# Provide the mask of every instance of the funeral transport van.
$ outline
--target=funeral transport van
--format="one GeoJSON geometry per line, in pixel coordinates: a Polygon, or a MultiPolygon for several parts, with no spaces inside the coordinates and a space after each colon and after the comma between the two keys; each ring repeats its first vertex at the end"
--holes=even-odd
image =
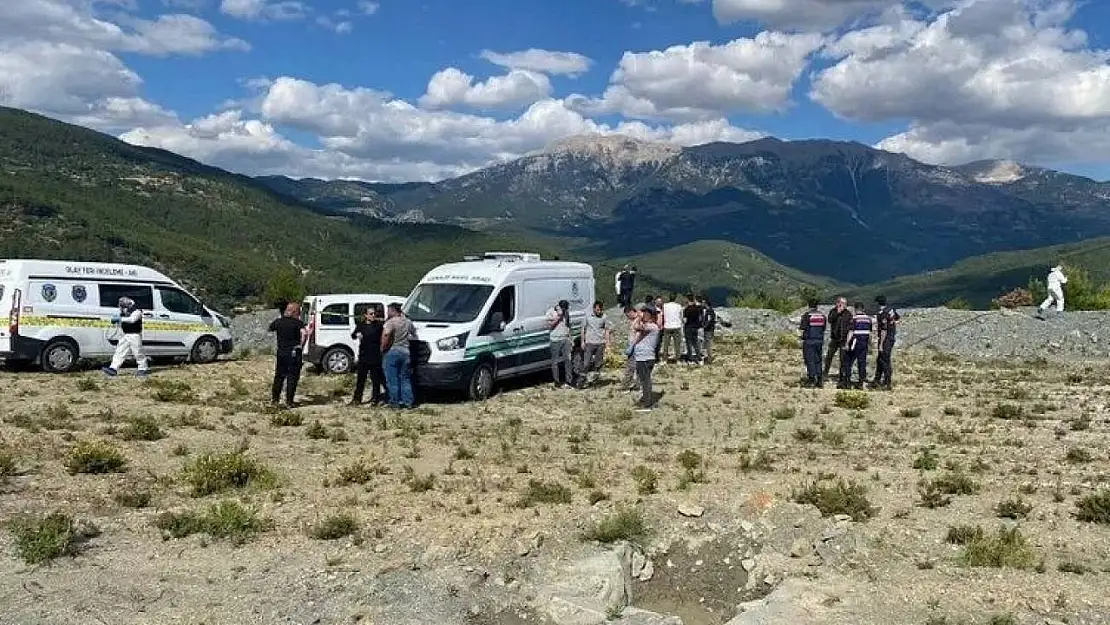
{"type": "Polygon", "coordinates": [[[72,371],[82,359],[106,359],[112,357],[122,331],[110,321],[119,311],[118,302],[121,297],[130,297],[143,312],[143,344],[147,357],[183,358],[198,363],[208,363],[231,351],[233,346],[229,319],[209,308],[172,279],[150,268],[124,264],[63,261],[0,259],[0,310],[8,313],[8,324],[0,324],[0,360],[13,364],[39,364],[44,371],[60,373],[72,371]]]}
{"type": "Polygon", "coordinates": [[[492,252],[434,268],[417,285],[405,303],[404,311],[416,328],[417,338],[412,345],[415,381],[419,388],[465,390],[471,399],[482,400],[490,396],[497,381],[550,369],[550,332],[546,319],[547,313],[561,300],[568,300],[573,336],[579,336],[596,294],[593,267],[584,263],[542,260],[537,253],[492,252]]]}

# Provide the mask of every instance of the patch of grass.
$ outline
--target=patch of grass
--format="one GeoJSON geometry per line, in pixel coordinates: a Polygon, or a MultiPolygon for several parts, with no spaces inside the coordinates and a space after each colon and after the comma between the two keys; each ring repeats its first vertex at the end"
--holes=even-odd
{"type": "Polygon", "coordinates": [[[922,414],[922,410],[919,408],[905,408],[899,411],[899,415],[904,418],[920,418],[922,414]]]}
{"type": "Polygon", "coordinates": [[[866,496],[866,488],[854,482],[839,478],[834,481],[820,479],[806,484],[792,494],[793,501],[805,505],[815,505],[824,517],[842,514],[849,515],[854,521],[865,521],[872,517],[877,511],[870,503],[866,496]]]}
{"type": "Polygon", "coordinates": [[[471,460],[475,458],[475,453],[463,445],[458,445],[455,450],[454,459],[460,461],[471,460]]]}
{"type": "Polygon", "coordinates": [[[609,544],[620,541],[625,541],[633,543],[641,542],[647,537],[649,530],[644,515],[640,509],[628,507],[621,507],[613,512],[604,516],[587,529],[583,536],[585,540],[609,544]]]}
{"type": "Polygon", "coordinates": [[[272,486],[276,481],[276,475],[260,461],[240,450],[226,453],[207,453],[197,457],[185,465],[182,471],[182,479],[190,486],[190,494],[194,497],[201,497],[230,490],[246,488],[250,486],[267,487],[272,486]]]}
{"type": "Polygon", "coordinates": [[[643,465],[638,465],[632,469],[632,476],[637,485],[637,492],[641,495],[648,495],[657,493],[658,475],[655,471],[648,467],[643,465]]]}
{"type": "Polygon", "coordinates": [[[965,565],[975,567],[1029,569],[1035,564],[1036,554],[1018,527],[1013,528],[1000,528],[993,534],[985,534],[966,543],[962,560],[965,565]]]}
{"type": "Polygon", "coordinates": [[[120,473],[126,469],[127,459],[117,448],[104,441],[87,440],[77,443],[71,450],[65,462],[66,471],[72,476],[79,473],[92,474],[120,473]]]}
{"type": "Polygon", "coordinates": [[[128,508],[139,509],[149,507],[153,497],[149,491],[134,489],[127,489],[115,493],[113,497],[114,501],[119,505],[128,508]]]}
{"type": "Polygon", "coordinates": [[[272,414],[270,421],[271,425],[277,427],[296,427],[303,425],[303,417],[300,413],[289,411],[282,411],[272,414]]]}
{"type": "Polygon", "coordinates": [[[82,377],[77,382],[76,387],[79,392],[90,392],[99,390],[100,386],[96,380],[91,377],[82,377]]]}
{"type": "Polygon", "coordinates": [[[410,490],[414,493],[422,493],[430,491],[435,487],[436,475],[430,473],[422,477],[417,475],[411,466],[404,466],[404,475],[401,481],[409,486],[410,490]]]}
{"type": "Polygon", "coordinates": [[[18,466],[15,455],[10,449],[0,447],[0,482],[18,474],[18,466]]]}
{"type": "Polygon", "coordinates": [[[945,406],[942,412],[946,416],[952,416],[957,417],[962,416],[962,411],[958,407],[950,406],[945,406]]]}
{"type": "Polygon", "coordinates": [[[1086,496],[1076,501],[1077,508],[1076,517],[1079,521],[1104,524],[1110,524],[1110,490],[1103,490],[1099,492],[1086,496]]]}
{"type": "Polygon", "coordinates": [[[364,484],[370,481],[375,475],[380,474],[380,470],[377,465],[373,465],[364,460],[360,459],[339,469],[336,483],[340,485],[364,484]]]}
{"type": "Polygon", "coordinates": [[[932,482],[938,491],[946,495],[970,495],[978,493],[982,486],[961,470],[950,470],[943,475],[936,477],[932,482]]]}
{"type": "Polygon", "coordinates": [[[772,419],[779,420],[789,420],[795,418],[797,415],[797,409],[791,406],[781,406],[772,410],[771,415],[772,419]]]}
{"type": "Polygon", "coordinates": [[[834,405],[840,408],[852,410],[863,410],[869,407],[871,402],[871,398],[865,391],[838,391],[835,396],[834,401],[834,405]]]}
{"type": "Polygon", "coordinates": [[[516,503],[517,507],[526,508],[533,507],[538,504],[569,504],[572,500],[572,493],[570,488],[560,483],[552,481],[548,482],[540,480],[529,480],[528,486],[516,503]]]}
{"type": "Polygon", "coordinates": [[[256,510],[246,507],[236,501],[224,501],[210,506],[203,514],[190,511],[178,513],[167,512],[160,515],[155,519],[154,524],[167,538],[183,538],[196,533],[203,533],[218,539],[227,539],[237,545],[245,543],[261,532],[271,530],[274,526],[273,521],[259,516],[256,510]]]}
{"type": "Polygon", "coordinates": [[[810,427],[797,428],[793,433],[793,438],[797,441],[803,443],[811,443],[815,442],[819,439],[820,435],[819,431],[816,428],[810,427]]]}
{"type": "Polygon", "coordinates": [[[309,439],[318,440],[325,439],[329,436],[327,428],[318,420],[315,420],[306,428],[305,433],[309,439]]]}
{"type": "Polygon", "coordinates": [[[1006,403],[998,403],[993,408],[991,414],[993,418],[1005,420],[1011,420],[1024,418],[1025,414],[1024,407],[1019,405],[1006,403]]]}
{"type": "Polygon", "coordinates": [[[310,528],[308,534],[312,538],[318,540],[336,540],[353,535],[358,531],[359,527],[358,521],[351,513],[338,513],[328,517],[310,528]]]}
{"type": "Polygon", "coordinates": [[[984,539],[985,533],[981,526],[960,525],[949,527],[946,537],[946,543],[963,546],[975,541],[984,539]]]}
{"type": "Polygon", "coordinates": [[[739,462],[739,467],[741,471],[746,473],[755,471],[764,472],[771,472],[774,468],[774,459],[768,452],[760,450],[754,453],[748,452],[744,452],[740,455],[739,462]]]}
{"type": "Polygon", "coordinates": [[[1065,455],[1065,461],[1070,464],[1086,464],[1092,462],[1094,458],[1090,451],[1081,447],[1073,447],[1068,449],[1065,455]]]}
{"type": "Polygon", "coordinates": [[[1090,567],[1078,562],[1070,561],[1063,561],[1057,566],[1057,570],[1061,572],[1082,575],[1088,574],[1093,572],[1090,567]]]}
{"type": "Polygon", "coordinates": [[[10,528],[18,555],[26,564],[33,565],[50,561],[59,557],[75,555],[84,541],[99,535],[99,531],[92,525],[79,528],[69,515],[56,511],[42,518],[19,519],[12,522],[10,528]]]}
{"type": "Polygon", "coordinates": [[[931,471],[938,468],[940,460],[939,456],[930,448],[921,448],[918,456],[915,457],[912,466],[915,470],[924,471],[931,471]]]}
{"type": "Polygon", "coordinates": [[[602,501],[605,501],[609,499],[609,495],[603,491],[595,490],[589,494],[588,500],[591,505],[594,505],[602,501]]]}
{"type": "Polygon", "coordinates": [[[166,437],[161,429],[157,421],[151,416],[137,416],[130,419],[125,427],[120,433],[120,437],[125,440],[134,441],[138,440],[145,441],[156,441],[166,437]]]}
{"type": "Polygon", "coordinates": [[[995,508],[996,515],[1001,518],[1020,519],[1027,517],[1034,507],[1019,497],[999,502],[995,508]]]}
{"type": "Polygon", "coordinates": [[[183,381],[158,378],[148,382],[148,384],[153,390],[152,396],[155,401],[166,403],[191,404],[196,402],[198,398],[196,393],[188,383],[183,381]]]}

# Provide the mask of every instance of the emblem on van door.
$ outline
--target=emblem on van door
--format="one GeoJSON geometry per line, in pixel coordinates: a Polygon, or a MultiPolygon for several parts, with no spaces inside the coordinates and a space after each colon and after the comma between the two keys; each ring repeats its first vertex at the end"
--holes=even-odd
{"type": "Polygon", "coordinates": [[[57,294],[57,290],[54,284],[46,284],[42,286],[42,291],[41,293],[44,301],[50,303],[56,300],[57,294]]]}
{"type": "Polygon", "coordinates": [[[579,296],[579,286],[577,282],[573,282],[572,285],[571,292],[572,290],[572,296],[576,298],[579,296]]]}
{"type": "Polygon", "coordinates": [[[87,297],[87,292],[85,287],[80,285],[76,285],[72,287],[72,298],[75,302],[80,303],[84,302],[87,297]]]}

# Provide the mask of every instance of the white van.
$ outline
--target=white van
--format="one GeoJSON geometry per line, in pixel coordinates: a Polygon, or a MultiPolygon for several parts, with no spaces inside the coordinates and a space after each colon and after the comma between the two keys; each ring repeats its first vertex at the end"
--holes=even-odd
{"type": "Polygon", "coordinates": [[[70,261],[0,260],[0,311],[9,311],[9,323],[0,328],[0,359],[10,363],[38,363],[45,371],[60,373],[72,371],[81,359],[111,358],[118,342],[121,330],[111,323],[112,316],[119,314],[118,301],[123,296],[131,297],[143,312],[143,346],[149,357],[187,358],[194,362],[205,363],[215,361],[219,355],[231,352],[233,346],[229,319],[208,308],[173,280],[150,268],[131,265],[70,261]]]}
{"type": "Polygon", "coordinates": [[[335,374],[347,373],[353,370],[358,352],[358,341],[351,337],[357,323],[361,321],[367,309],[373,307],[379,312],[379,318],[384,319],[385,308],[392,303],[403,304],[406,298],[382,294],[328,294],[307,296],[302,306],[302,320],[313,329],[306,350],[306,361],[312,364],[320,371],[335,374]]]}
{"type": "Polygon", "coordinates": [[[404,311],[417,328],[417,340],[411,345],[417,387],[437,389],[465,390],[472,399],[481,400],[490,396],[496,381],[544,370],[550,368],[550,343],[546,315],[561,299],[570,302],[572,333],[578,336],[595,299],[595,282],[592,266],[583,263],[541,260],[538,254],[503,252],[493,252],[432,269],[417,285],[405,304],[404,311]]]}

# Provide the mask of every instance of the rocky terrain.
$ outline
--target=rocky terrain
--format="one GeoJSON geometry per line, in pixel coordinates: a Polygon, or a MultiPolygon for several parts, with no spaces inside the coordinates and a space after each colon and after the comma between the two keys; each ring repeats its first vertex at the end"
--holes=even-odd
{"type": "MultiPolygon", "coordinates": [[[[106,381],[93,372],[62,376],[0,372],[6,395],[0,410],[0,622],[26,625],[84,623],[490,625],[622,623],[626,625],[987,625],[1100,624],[1110,619],[1110,492],[1106,491],[1109,378],[1106,358],[1044,366],[1039,356],[972,360],[924,349],[907,350],[898,357],[894,393],[800,389],[798,351],[782,334],[791,317],[729,311],[735,334],[720,341],[717,363],[703,367],[663,366],[657,373],[660,406],[648,415],[631,412],[632,397],[620,390],[617,357],[597,387],[581,391],[553,391],[540,380],[512,385],[482,405],[439,399],[409,413],[345,405],[352,378],[306,375],[295,411],[273,411],[265,404],[271,361],[266,357],[161,369],[146,383],[128,376],[106,381]]],[[[1055,326],[998,316],[1020,335],[1055,326]]],[[[931,312],[935,320],[966,321],[977,313],[931,312]]],[[[907,341],[925,334],[906,323],[907,341]]]]}

